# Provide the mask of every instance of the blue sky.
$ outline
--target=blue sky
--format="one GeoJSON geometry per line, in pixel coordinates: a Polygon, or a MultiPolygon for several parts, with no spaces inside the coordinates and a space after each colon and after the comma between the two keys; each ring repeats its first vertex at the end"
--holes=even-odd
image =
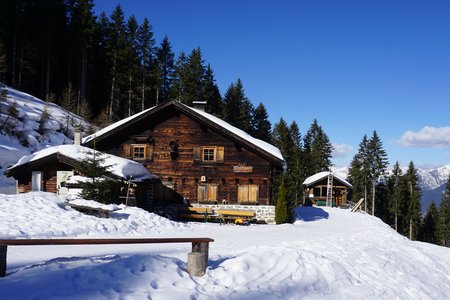
{"type": "Polygon", "coordinates": [[[381,138],[391,164],[398,160],[404,166],[411,160],[419,167],[438,166],[450,163],[450,1],[378,0],[356,1],[277,1],[255,0],[225,1],[201,0],[195,1],[95,0],[97,14],[104,10],[108,16],[117,4],[121,5],[127,17],[133,13],[140,23],[146,16],[152,25],[158,45],[167,34],[176,54],[200,47],[204,57],[214,70],[218,86],[223,94],[231,83],[241,78],[247,96],[255,105],[263,101],[273,125],[282,117],[289,123],[295,120],[304,134],[315,117],[337,148],[334,162],[337,167],[347,165],[354,155],[364,134],[370,136],[375,129],[381,138]]]}

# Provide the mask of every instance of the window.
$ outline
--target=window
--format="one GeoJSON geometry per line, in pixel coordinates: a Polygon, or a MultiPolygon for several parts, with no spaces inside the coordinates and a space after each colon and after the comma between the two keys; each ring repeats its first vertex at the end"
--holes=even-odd
{"type": "Polygon", "coordinates": [[[137,144],[139,145],[132,145],[131,148],[131,155],[133,160],[144,160],[146,157],[146,145],[141,145],[137,144]]]}
{"type": "Polygon", "coordinates": [[[196,162],[213,163],[223,163],[224,159],[224,147],[208,146],[204,147],[194,147],[193,152],[194,161],[196,162]]]}
{"type": "Polygon", "coordinates": [[[197,198],[198,196],[198,201],[209,202],[216,202],[217,200],[217,189],[218,185],[216,184],[204,184],[198,186],[198,193],[197,198]]]}
{"type": "Polygon", "coordinates": [[[202,161],[215,161],[215,148],[203,148],[202,151],[202,161]]]}
{"type": "Polygon", "coordinates": [[[239,185],[238,188],[238,202],[241,203],[256,203],[259,199],[259,186],[255,184],[250,184],[248,185],[239,185]]]}

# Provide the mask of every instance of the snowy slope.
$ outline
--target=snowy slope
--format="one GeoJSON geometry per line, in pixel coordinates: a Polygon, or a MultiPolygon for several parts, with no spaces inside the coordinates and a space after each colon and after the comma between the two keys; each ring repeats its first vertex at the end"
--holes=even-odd
{"type": "MultiPolygon", "coordinates": [[[[6,87],[8,97],[5,103],[1,105],[1,111],[5,112],[14,102],[17,106],[19,114],[18,119],[13,118],[9,118],[8,122],[14,126],[11,131],[15,134],[9,135],[0,132],[0,193],[15,192],[15,179],[7,178],[3,175],[3,171],[8,167],[14,164],[23,156],[52,145],[72,144],[73,133],[74,125],[79,126],[86,130],[91,127],[84,119],[74,114],[69,112],[55,104],[46,102],[27,94],[8,87],[6,87]],[[39,133],[40,121],[42,114],[45,110],[50,114],[49,118],[43,125],[43,134],[39,133]]],[[[0,113],[0,119],[2,123],[9,117],[5,113],[0,113]]]]}
{"type": "Polygon", "coordinates": [[[240,226],[198,223],[176,223],[136,208],[126,208],[114,213],[112,219],[100,219],[84,215],[64,206],[63,200],[49,193],[31,193],[26,195],[0,196],[0,238],[30,237],[34,238],[135,236],[158,237],[210,237],[216,240],[210,246],[210,260],[206,275],[198,278],[189,276],[186,271],[186,257],[191,245],[182,244],[86,246],[8,247],[8,276],[0,280],[0,294],[3,299],[324,299],[448,299],[450,292],[450,249],[419,242],[412,242],[399,235],[378,219],[362,213],[351,213],[347,210],[310,207],[298,208],[296,224],[240,226]]]}

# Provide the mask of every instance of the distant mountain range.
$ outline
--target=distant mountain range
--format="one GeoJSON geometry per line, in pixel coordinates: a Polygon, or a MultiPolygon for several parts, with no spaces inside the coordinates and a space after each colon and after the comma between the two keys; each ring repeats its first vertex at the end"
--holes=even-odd
{"type": "MultiPolygon", "coordinates": [[[[440,204],[443,192],[444,192],[446,183],[450,175],[450,164],[441,167],[435,168],[428,168],[426,169],[418,168],[418,173],[420,180],[420,186],[422,190],[422,197],[421,202],[422,208],[422,212],[425,212],[433,200],[437,206],[440,204]]],[[[346,178],[348,174],[348,167],[344,167],[333,170],[336,174],[344,178],[346,178]]],[[[408,167],[404,167],[402,172],[406,172],[407,168],[408,167]]]]}

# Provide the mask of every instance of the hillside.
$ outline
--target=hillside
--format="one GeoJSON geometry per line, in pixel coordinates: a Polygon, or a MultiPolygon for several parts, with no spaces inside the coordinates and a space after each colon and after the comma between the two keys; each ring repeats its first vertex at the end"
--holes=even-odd
{"type": "Polygon", "coordinates": [[[91,130],[91,125],[82,118],[72,113],[53,103],[46,102],[27,94],[8,87],[6,87],[7,95],[6,101],[0,103],[0,119],[3,129],[0,133],[0,193],[15,192],[15,182],[12,178],[7,178],[3,175],[3,171],[8,167],[14,164],[23,156],[44,148],[48,146],[67,144],[73,143],[73,134],[74,126],[79,126],[85,131],[91,130]],[[11,116],[7,112],[14,104],[17,110],[17,115],[11,116]]]}
{"type": "Polygon", "coordinates": [[[309,207],[297,207],[297,220],[294,224],[274,225],[253,225],[246,227],[205,223],[182,223],[174,222],[136,208],[124,208],[114,213],[109,220],[83,215],[63,205],[64,199],[43,192],[8,196],[0,194],[0,238],[109,237],[113,236],[134,237],[210,237],[216,240],[210,246],[210,261],[206,275],[198,278],[186,274],[186,258],[190,245],[83,246],[12,247],[8,249],[8,276],[0,280],[0,294],[7,299],[169,299],[406,299],[445,299],[450,293],[450,249],[419,242],[413,242],[399,235],[380,220],[363,213],[352,213],[347,210],[309,207]]]}

